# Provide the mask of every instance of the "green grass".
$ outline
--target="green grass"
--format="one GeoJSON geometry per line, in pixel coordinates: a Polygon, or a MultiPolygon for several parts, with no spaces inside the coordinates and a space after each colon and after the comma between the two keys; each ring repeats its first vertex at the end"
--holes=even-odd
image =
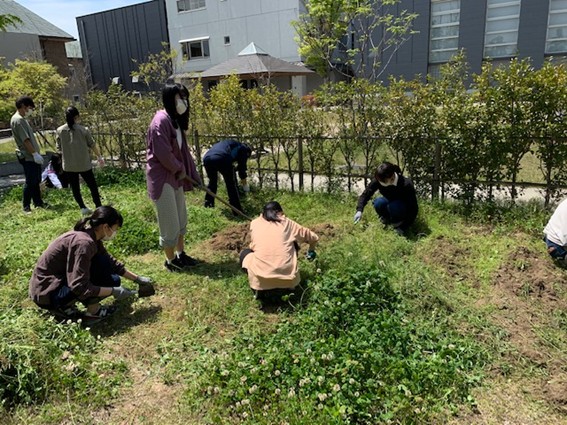
{"type": "MultiPolygon", "coordinates": [[[[536,390],[561,375],[559,365],[567,363],[565,340],[565,310],[531,293],[506,293],[496,277],[520,245],[531,250],[545,267],[550,285],[566,277],[548,259],[538,236],[549,214],[535,203],[520,206],[480,205],[466,216],[458,205],[422,202],[418,223],[407,240],[380,225],[369,207],[358,225],[351,224],[355,203],[354,195],[302,194],[268,190],[254,191],[243,201],[247,214],[257,216],[266,200],[279,200],[288,216],[306,226],[324,228],[316,262],[300,261],[305,292],[301,302],[292,298],[288,310],[266,313],[259,309],[237,264],[237,253],[212,249],[209,238],[216,232],[242,224],[224,207],[203,209],[203,192],[187,193],[188,216],[187,251],[206,263],[187,274],[170,274],[163,269],[155,216],[141,173],[108,169],[96,173],[104,203],[111,203],[125,215],[124,227],[107,247],[133,271],[156,279],[158,293],[152,298],[123,302],[115,316],[91,330],[46,320],[27,298],[27,283],[37,258],[53,238],[71,228],[80,215],[69,191],[49,191],[45,197],[54,208],[34,211],[29,217],[20,213],[21,188],[13,189],[0,197],[0,312],[0,381],[13,383],[0,392],[4,409],[0,422],[9,424],[108,423],[272,423],[309,424],[352,423],[470,423],[478,407],[485,423],[497,423],[517,412],[517,422],[567,423],[555,403],[536,390]],[[538,364],[525,347],[534,345],[548,360],[538,364]],[[528,316],[533,323],[525,329],[516,329],[513,322],[525,323],[528,316]],[[516,398],[502,402],[502,387],[516,398]]],[[[566,289],[556,284],[555,295],[561,304],[566,300],[566,289]]],[[[515,258],[525,266],[527,278],[533,258],[515,258]]]]}

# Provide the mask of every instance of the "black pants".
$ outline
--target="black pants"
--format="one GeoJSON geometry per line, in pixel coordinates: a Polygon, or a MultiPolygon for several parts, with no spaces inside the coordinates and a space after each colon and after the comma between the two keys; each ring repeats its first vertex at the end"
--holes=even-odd
{"type": "Polygon", "coordinates": [[[76,201],[81,209],[86,207],[81,194],[79,176],[81,176],[89,188],[95,207],[101,206],[101,201],[99,193],[97,184],[92,169],[82,172],[67,172],[65,173],[69,181],[75,201],[76,201]]]}
{"type": "Polygon", "coordinates": [[[29,208],[32,200],[36,207],[41,207],[43,204],[40,188],[42,170],[41,166],[33,161],[27,161],[20,161],[24,169],[25,181],[23,192],[23,208],[29,208]]]}
{"type": "MultiPolygon", "coordinates": [[[[240,210],[242,210],[237,184],[235,171],[231,161],[221,161],[204,159],[204,166],[209,180],[208,189],[212,192],[216,194],[218,186],[218,172],[222,175],[225,182],[229,199],[229,203],[234,207],[240,210]]],[[[214,207],[214,197],[207,193],[205,200],[205,207],[214,207]]]]}
{"type": "MultiPolygon", "coordinates": [[[[90,280],[93,285],[104,287],[119,287],[121,282],[120,276],[112,273],[112,268],[108,255],[97,254],[91,259],[90,276],[90,280]]],[[[74,294],[65,282],[61,286],[50,294],[50,308],[61,308],[75,303],[78,295],[74,294]]],[[[92,297],[81,301],[82,304],[86,306],[100,302],[105,297],[92,297]]]]}

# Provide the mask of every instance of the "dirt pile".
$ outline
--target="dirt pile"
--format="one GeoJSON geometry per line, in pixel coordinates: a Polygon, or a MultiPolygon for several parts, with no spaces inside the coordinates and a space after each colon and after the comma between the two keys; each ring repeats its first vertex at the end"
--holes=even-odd
{"type": "Polygon", "coordinates": [[[494,279],[494,283],[507,292],[519,296],[534,296],[551,301],[557,301],[557,296],[554,285],[567,285],[567,280],[564,272],[559,268],[547,257],[541,259],[541,253],[520,246],[514,252],[510,254],[507,260],[496,273],[494,279]]]}

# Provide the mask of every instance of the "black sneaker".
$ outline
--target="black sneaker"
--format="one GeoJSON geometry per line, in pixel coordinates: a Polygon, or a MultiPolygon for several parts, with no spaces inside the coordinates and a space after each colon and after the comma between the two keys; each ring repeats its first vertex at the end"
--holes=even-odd
{"type": "Polygon", "coordinates": [[[48,203],[44,202],[40,205],[35,206],[35,208],[48,209],[50,208],[50,205],[48,203]]]}
{"type": "Polygon", "coordinates": [[[182,264],[186,267],[191,267],[195,266],[199,264],[199,261],[189,256],[188,256],[184,251],[177,255],[177,259],[181,261],[182,264]]]}
{"type": "Polygon", "coordinates": [[[170,262],[166,260],[164,263],[165,268],[170,271],[173,272],[183,272],[187,266],[185,266],[181,260],[179,258],[175,257],[174,259],[170,261],[170,262]]]}
{"type": "Polygon", "coordinates": [[[32,212],[30,207],[28,206],[23,208],[23,213],[26,214],[31,214],[31,212],[32,212]]]}

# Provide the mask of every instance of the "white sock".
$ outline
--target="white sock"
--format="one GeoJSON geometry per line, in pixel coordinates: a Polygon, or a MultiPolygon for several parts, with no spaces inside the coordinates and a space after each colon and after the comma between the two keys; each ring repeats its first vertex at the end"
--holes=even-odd
{"type": "Polygon", "coordinates": [[[175,251],[176,258],[177,257],[179,257],[183,251],[175,251]]]}

